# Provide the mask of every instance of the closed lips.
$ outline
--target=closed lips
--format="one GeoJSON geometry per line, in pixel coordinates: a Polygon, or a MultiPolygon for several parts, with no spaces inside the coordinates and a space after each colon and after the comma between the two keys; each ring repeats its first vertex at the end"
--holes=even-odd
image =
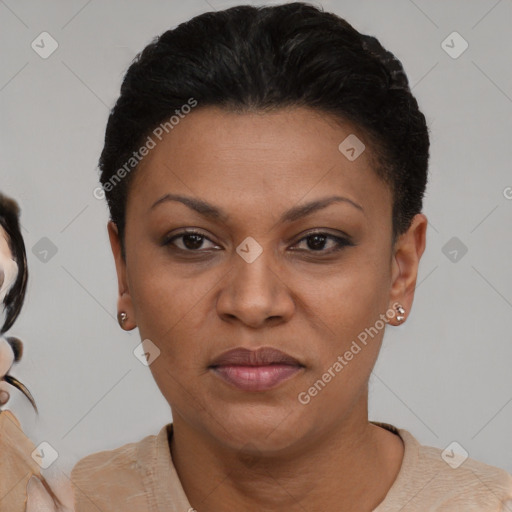
{"type": "Polygon", "coordinates": [[[239,347],[223,353],[215,359],[209,367],[213,373],[234,389],[244,392],[260,392],[271,391],[301,372],[305,367],[298,360],[287,354],[271,347],[264,347],[254,350],[239,347]]]}
{"type": "Polygon", "coordinates": [[[303,366],[298,360],[280,350],[269,347],[263,347],[256,350],[252,350],[241,347],[239,347],[220,354],[210,365],[210,367],[225,366],[264,366],[276,364],[298,366],[303,366]]]}

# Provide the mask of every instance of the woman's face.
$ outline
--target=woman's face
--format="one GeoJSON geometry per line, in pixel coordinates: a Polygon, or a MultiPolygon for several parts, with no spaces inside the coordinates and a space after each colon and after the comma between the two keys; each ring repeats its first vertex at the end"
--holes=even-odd
{"type": "MultiPolygon", "coordinates": [[[[12,253],[9,246],[9,237],[3,226],[0,225],[0,312],[1,314],[3,302],[8,292],[9,292],[16,280],[18,271],[18,264],[14,261],[12,253]]],[[[0,328],[2,325],[0,322],[0,328]]]]}
{"type": "Polygon", "coordinates": [[[418,214],[409,230],[392,249],[392,195],[372,169],[370,150],[363,133],[347,123],[344,127],[310,109],[298,108],[263,114],[236,114],[209,107],[192,112],[161,139],[140,164],[130,188],[126,214],[126,262],[121,259],[115,225],[108,223],[119,281],[119,309],[128,313],[127,328],[138,326],[142,340],[151,340],[148,351],[158,355],[149,366],[157,383],[171,407],[175,424],[180,421],[230,447],[240,448],[249,443],[261,450],[273,451],[320,438],[343,422],[366,421],[367,383],[381,346],[384,319],[396,324],[393,304],[399,301],[408,311],[411,306],[418,262],[424,249],[426,218],[418,214]],[[239,347],[250,349],[270,347],[283,351],[301,364],[282,373],[288,377],[271,385],[265,380],[270,369],[211,368],[213,362],[222,352],[239,347]],[[243,382],[238,386],[225,380],[222,375],[237,375],[243,382]],[[354,134],[367,148],[354,160],[362,146],[354,147],[354,134]],[[267,385],[267,389],[255,389],[254,380],[267,385]],[[254,384],[243,387],[244,376],[254,384]],[[182,236],[187,229],[198,234],[182,236]]]}

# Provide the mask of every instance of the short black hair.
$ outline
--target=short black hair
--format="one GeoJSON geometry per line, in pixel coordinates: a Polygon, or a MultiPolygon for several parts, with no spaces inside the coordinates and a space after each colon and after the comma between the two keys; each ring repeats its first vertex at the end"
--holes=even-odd
{"type": "Polygon", "coordinates": [[[361,129],[376,158],[375,172],[391,189],[393,196],[392,223],[394,240],[408,229],[414,215],[421,212],[428,172],[429,136],[426,121],[411,90],[401,63],[393,54],[383,48],[375,37],[361,34],[342,18],[303,1],[288,4],[260,7],[244,5],[199,15],[158,36],[137,55],[124,76],[120,96],[110,114],[106,130],[104,147],[99,161],[100,179],[109,207],[111,219],[117,225],[124,257],[125,212],[129,187],[138,163],[132,156],[154,129],[193,101],[200,107],[214,106],[238,113],[275,110],[285,107],[310,107],[341,121],[348,121],[361,129]]]}
{"type": "Polygon", "coordinates": [[[18,275],[11,289],[4,299],[5,313],[6,314],[4,323],[0,328],[0,334],[8,331],[18,317],[24,302],[28,277],[28,271],[26,254],[24,241],[21,233],[19,221],[20,211],[19,205],[15,200],[0,193],[0,224],[4,229],[8,236],[7,242],[14,259],[18,266],[18,275]]]}

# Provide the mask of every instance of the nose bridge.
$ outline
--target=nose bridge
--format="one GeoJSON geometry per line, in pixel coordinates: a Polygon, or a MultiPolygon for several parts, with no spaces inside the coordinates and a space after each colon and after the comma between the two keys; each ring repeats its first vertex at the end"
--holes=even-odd
{"type": "Polygon", "coordinates": [[[271,269],[276,266],[273,252],[269,245],[263,246],[254,239],[248,236],[236,249],[237,254],[233,266],[232,278],[231,285],[235,287],[235,290],[240,300],[247,299],[255,304],[269,299],[274,294],[276,285],[274,271],[271,269]]]}
{"type": "Polygon", "coordinates": [[[219,298],[218,305],[219,314],[234,316],[248,324],[257,325],[269,317],[282,317],[289,314],[292,304],[287,292],[287,288],[277,274],[276,268],[275,253],[268,245],[264,247],[254,240],[246,240],[237,247],[237,254],[232,255],[234,259],[231,271],[219,298]]]}

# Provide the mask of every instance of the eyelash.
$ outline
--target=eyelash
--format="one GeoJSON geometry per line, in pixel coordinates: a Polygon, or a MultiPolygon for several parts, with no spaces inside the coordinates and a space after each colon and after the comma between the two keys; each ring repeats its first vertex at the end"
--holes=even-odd
{"type": "MultiPolygon", "coordinates": [[[[354,246],[354,244],[347,238],[337,236],[321,231],[314,231],[301,238],[295,245],[300,243],[315,235],[325,237],[326,240],[330,239],[336,242],[337,247],[329,250],[318,250],[306,249],[305,252],[312,254],[331,254],[339,251],[349,246],[354,246]]],[[[202,233],[194,230],[190,230],[188,231],[184,231],[165,239],[162,244],[164,246],[169,246],[173,245],[174,240],[181,238],[188,235],[196,235],[205,240],[215,243],[202,233]]],[[[198,249],[196,250],[178,248],[180,247],[175,247],[178,251],[192,253],[196,253],[205,252],[205,250],[198,249]]]]}

